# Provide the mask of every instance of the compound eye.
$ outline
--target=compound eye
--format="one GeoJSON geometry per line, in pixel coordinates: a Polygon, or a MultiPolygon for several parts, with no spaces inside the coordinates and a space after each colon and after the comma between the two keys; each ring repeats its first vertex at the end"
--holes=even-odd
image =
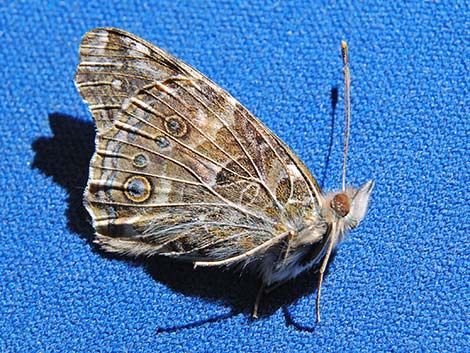
{"type": "Polygon", "coordinates": [[[343,193],[339,193],[334,196],[331,202],[331,207],[339,217],[345,217],[350,211],[350,206],[351,204],[350,199],[347,195],[343,193]]]}

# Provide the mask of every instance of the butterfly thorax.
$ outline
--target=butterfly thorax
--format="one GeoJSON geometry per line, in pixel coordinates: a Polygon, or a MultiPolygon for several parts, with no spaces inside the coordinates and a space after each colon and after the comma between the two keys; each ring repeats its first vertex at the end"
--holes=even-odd
{"type": "Polygon", "coordinates": [[[277,249],[267,254],[262,261],[262,274],[263,280],[266,284],[271,285],[277,282],[283,282],[295,277],[305,270],[319,263],[324,254],[325,245],[329,233],[330,227],[323,217],[317,215],[313,215],[304,219],[304,227],[296,231],[291,232],[277,249]]]}
{"type": "Polygon", "coordinates": [[[372,184],[368,182],[358,190],[353,188],[325,194],[317,207],[302,217],[302,226],[291,232],[276,255],[272,254],[270,258],[266,258],[263,262],[263,280],[269,285],[278,282],[282,282],[294,278],[303,271],[320,264],[327,251],[328,245],[332,242],[334,247],[340,242],[347,231],[356,227],[363,218],[372,184]]]}

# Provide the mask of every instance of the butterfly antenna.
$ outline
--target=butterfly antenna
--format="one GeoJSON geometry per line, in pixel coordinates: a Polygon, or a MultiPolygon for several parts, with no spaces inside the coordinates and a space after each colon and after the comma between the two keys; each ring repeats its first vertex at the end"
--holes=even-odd
{"type": "Polygon", "coordinates": [[[350,93],[350,76],[348,54],[348,47],[346,42],[342,40],[341,46],[343,62],[344,84],[344,96],[345,118],[344,145],[343,154],[342,182],[342,189],[344,192],[346,185],[346,176],[347,156],[349,143],[350,127],[351,114],[350,93]]]}

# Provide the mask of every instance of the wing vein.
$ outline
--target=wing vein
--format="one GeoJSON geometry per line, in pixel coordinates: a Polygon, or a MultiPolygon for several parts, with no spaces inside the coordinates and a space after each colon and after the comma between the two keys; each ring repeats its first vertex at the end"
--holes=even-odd
{"type": "Polygon", "coordinates": [[[213,261],[196,261],[194,264],[195,267],[200,266],[212,266],[229,265],[242,260],[246,259],[260,251],[269,247],[286,237],[290,234],[290,232],[286,232],[280,234],[273,238],[250,250],[246,252],[236,256],[222,260],[218,261],[217,260],[213,261]]]}
{"type": "MultiPolygon", "coordinates": [[[[184,148],[194,153],[200,157],[219,167],[228,171],[234,174],[243,179],[248,180],[253,180],[244,176],[243,176],[220,163],[205,155],[201,152],[182,142],[178,139],[174,137],[170,134],[156,126],[145,120],[140,118],[138,115],[127,112],[125,113],[137,119],[143,123],[153,128],[171,139],[184,148]]],[[[143,133],[140,129],[136,128],[131,125],[123,123],[118,121],[116,124],[117,125],[124,130],[128,131],[145,138],[152,140],[155,138],[148,133],[143,133]]],[[[157,114],[148,110],[150,112],[155,115],[157,114]]]]}
{"type": "Polygon", "coordinates": [[[241,228],[254,231],[263,232],[269,234],[273,234],[266,229],[265,229],[244,224],[240,224],[223,222],[208,222],[194,221],[192,222],[182,223],[166,228],[160,230],[154,233],[150,233],[142,234],[146,237],[157,237],[161,234],[168,233],[168,232],[177,230],[209,226],[224,227],[228,227],[241,228]]]}
{"type": "MultiPolygon", "coordinates": [[[[196,130],[216,148],[232,161],[242,168],[251,178],[250,180],[256,180],[256,178],[252,176],[250,172],[245,168],[211,138],[195,125],[173,106],[165,102],[160,98],[156,96],[150,91],[146,90],[149,95],[156,99],[160,102],[165,105],[192,126],[196,130]]],[[[176,99],[177,99],[181,102],[182,101],[173,95],[171,96],[176,99]]],[[[238,175],[238,173],[231,171],[228,167],[226,169],[238,175]]]]}
{"type": "Polygon", "coordinates": [[[237,105],[236,108],[239,113],[241,113],[250,124],[253,127],[266,143],[284,168],[289,178],[290,196],[293,192],[293,177],[285,161],[278,153],[278,152],[272,145],[266,137],[268,135],[274,135],[274,133],[266,127],[255,117],[251,113],[246,114],[246,109],[241,110],[239,105],[237,105]],[[257,126],[260,125],[265,131],[260,132],[257,126]],[[255,124],[253,123],[253,119],[257,123],[255,124]]]}
{"type": "Polygon", "coordinates": [[[98,169],[103,170],[119,172],[131,174],[141,175],[167,180],[179,183],[187,184],[197,186],[204,186],[202,183],[181,179],[169,177],[164,175],[159,175],[151,173],[144,172],[142,171],[130,170],[118,168],[105,167],[101,166],[97,166],[98,169]]]}
{"type": "Polygon", "coordinates": [[[142,149],[152,154],[154,154],[169,161],[178,165],[192,174],[195,178],[201,182],[203,187],[205,188],[215,196],[224,202],[231,207],[236,209],[242,213],[261,219],[272,224],[276,223],[272,220],[262,216],[262,215],[254,213],[247,209],[226,199],[216,191],[209,185],[203,181],[197,173],[193,169],[186,165],[170,157],[160,153],[138,145],[123,140],[107,137],[101,137],[105,139],[112,141],[129,145],[137,148],[142,149]]]}
{"type": "MultiPolygon", "coordinates": [[[[177,84],[175,79],[175,83],[186,92],[190,95],[204,107],[208,111],[220,121],[233,137],[239,145],[245,155],[249,160],[257,175],[259,180],[259,184],[264,188],[276,205],[282,211],[284,208],[279,202],[276,196],[273,194],[271,189],[266,185],[265,181],[262,176],[260,171],[253,159],[237,136],[224,119],[220,115],[216,113],[205,104],[201,99],[194,95],[188,90],[184,87],[177,84]]],[[[235,104],[235,109],[239,109],[236,106],[235,104]]],[[[199,93],[203,94],[200,90],[199,93]]],[[[216,104],[220,104],[217,101],[216,104]]],[[[220,105],[218,106],[223,109],[220,105]]],[[[241,167],[246,170],[243,166],[241,167]]],[[[221,151],[224,152],[222,148],[221,151]]]]}
{"type": "MultiPolygon", "coordinates": [[[[191,250],[179,252],[175,251],[170,252],[162,253],[162,255],[167,256],[176,256],[180,257],[181,256],[190,255],[190,254],[198,251],[203,250],[209,247],[213,247],[225,242],[241,237],[247,234],[253,234],[247,231],[243,231],[243,232],[236,233],[226,238],[217,240],[217,241],[212,242],[208,242],[192,249],[191,250]]],[[[168,243],[164,244],[167,245],[168,243]]]]}

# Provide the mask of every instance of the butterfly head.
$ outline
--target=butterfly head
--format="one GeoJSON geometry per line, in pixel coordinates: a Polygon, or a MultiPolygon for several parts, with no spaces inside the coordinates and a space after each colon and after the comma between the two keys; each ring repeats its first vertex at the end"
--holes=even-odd
{"type": "Polygon", "coordinates": [[[342,225],[341,229],[345,231],[353,229],[362,221],[367,211],[370,196],[374,185],[374,181],[368,181],[358,189],[348,188],[339,192],[335,192],[326,196],[326,207],[332,220],[337,222],[342,225]]]}

